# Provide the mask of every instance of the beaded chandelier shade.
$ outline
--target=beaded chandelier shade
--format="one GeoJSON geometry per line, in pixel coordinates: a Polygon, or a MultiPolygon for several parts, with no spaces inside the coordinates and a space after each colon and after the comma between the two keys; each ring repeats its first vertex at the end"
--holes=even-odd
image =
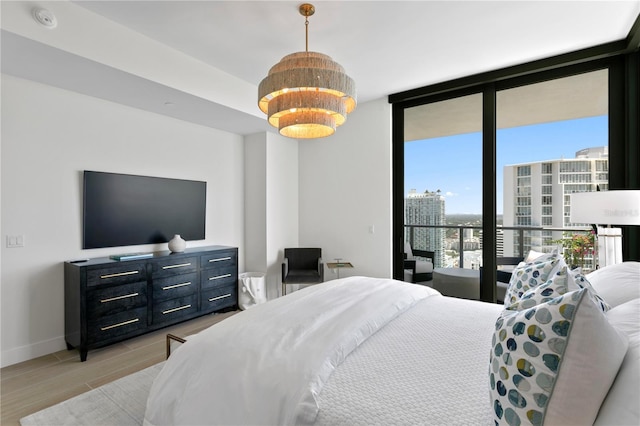
{"type": "Polygon", "coordinates": [[[258,103],[261,110],[268,115],[268,122],[278,129],[283,136],[302,139],[326,137],[332,135],[336,129],[346,121],[346,116],[356,108],[356,93],[354,80],[345,74],[344,68],[325,54],[308,51],[308,19],[315,11],[313,5],[303,3],[299,8],[300,13],[305,16],[306,50],[288,55],[270,69],[267,77],[263,79],[259,86],[258,103]]]}

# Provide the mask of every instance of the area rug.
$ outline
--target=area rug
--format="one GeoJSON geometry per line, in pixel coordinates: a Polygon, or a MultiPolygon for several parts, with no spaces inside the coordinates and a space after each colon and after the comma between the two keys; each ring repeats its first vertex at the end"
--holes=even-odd
{"type": "Polygon", "coordinates": [[[112,382],[20,419],[20,424],[24,426],[85,425],[117,426],[142,425],[148,396],[153,381],[160,371],[164,362],[155,365],[112,382]]]}

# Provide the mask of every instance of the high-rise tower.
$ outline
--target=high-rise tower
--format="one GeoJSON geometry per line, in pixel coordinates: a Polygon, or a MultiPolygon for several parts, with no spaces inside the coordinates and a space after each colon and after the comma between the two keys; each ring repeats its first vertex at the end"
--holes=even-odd
{"type": "MultiPolygon", "coordinates": [[[[445,198],[438,192],[425,191],[424,193],[419,193],[413,188],[405,199],[405,224],[410,225],[423,225],[440,226],[445,225],[445,198]]],[[[427,250],[435,252],[434,261],[434,267],[441,267],[445,265],[445,228],[414,228],[413,248],[418,249],[427,250]]],[[[405,240],[409,242],[409,232],[407,230],[405,240]]]]}
{"type": "MultiPolygon", "coordinates": [[[[504,208],[503,223],[505,227],[534,227],[553,228],[582,227],[589,224],[575,224],[570,222],[570,193],[587,192],[608,189],[608,147],[585,148],[575,153],[575,158],[544,161],[504,166],[504,208]]],[[[553,241],[562,239],[563,231],[542,230],[544,231],[524,231],[522,243],[525,255],[530,249],[548,252],[558,247],[553,241]]],[[[517,232],[504,231],[504,256],[518,255],[520,240],[517,232]]]]}

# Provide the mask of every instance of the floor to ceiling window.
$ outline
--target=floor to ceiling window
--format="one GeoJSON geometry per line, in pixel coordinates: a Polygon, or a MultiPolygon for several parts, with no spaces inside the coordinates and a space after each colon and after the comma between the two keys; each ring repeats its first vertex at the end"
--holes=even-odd
{"type": "Polygon", "coordinates": [[[434,251],[434,267],[465,267],[478,269],[481,264],[482,186],[482,94],[474,94],[406,109],[404,156],[405,240],[415,249],[434,251]]]}
{"type": "Polygon", "coordinates": [[[608,138],[608,71],[604,69],[498,91],[496,97],[497,136],[496,141],[496,199],[497,223],[503,225],[497,229],[497,257],[524,257],[531,249],[540,252],[563,251],[566,259],[588,271],[596,268],[595,239],[589,224],[570,223],[571,193],[608,190],[608,169],[609,161],[608,138]]]}
{"type": "MultiPolygon", "coordinates": [[[[496,257],[509,255],[524,256],[529,249],[550,250],[554,245],[562,248],[562,240],[570,236],[567,231],[589,225],[569,223],[571,192],[616,189],[637,189],[640,185],[638,166],[638,83],[639,53],[615,54],[602,58],[600,49],[594,49],[595,60],[589,51],[580,52],[583,62],[561,57],[483,75],[475,76],[390,96],[393,107],[393,231],[394,278],[403,276],[403,248],[406,241],[441,253],[439,266],[483,267],[480,299],[490,301],[495,300],[496,257]],[[432,229],[449,228],[448,215],[455,213],[475,213],[479,202],[482,225],[477,228],[470,223],[464,231],[457,225],[442,237],[434,232],[430,242],[427,231],[419,239],[416,230],[428,226],[419,224],[419,213],[407,212],[405,208],[411,199],[431,199],[444,205],[445,226],[432,221],[432,229]],[[474,260],[462,253],[467,248],[473,252],[476,237],[482,254],[474,260]],[[466,174],[471,177],[469,186],[461,186],[460,178],[466,174]],[[534,233],[506,228],[537,228],[534,233]]],[[[635,259],[638,254],[638,231],[624,228],[626,258],[635,259]]]]}

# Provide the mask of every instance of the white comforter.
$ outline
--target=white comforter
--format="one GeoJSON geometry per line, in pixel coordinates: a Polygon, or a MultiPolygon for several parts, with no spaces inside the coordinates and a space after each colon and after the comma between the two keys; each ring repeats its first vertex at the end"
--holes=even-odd
{"type": "Polygon", "coordinates": [[[446,297],[430,297],[421,301],[383,328],[352,352],[330,377],[318,398],[319,413],[314,426],[426,425],[431,426],[488,426],[494,424],[492,407],[489,395],[489,355],[495,321],[503,306],[484,302],[446,297]]]}
{"type": "Polygon", "coordinates": [[[431,296],[441,297],[439,293],[427,287],[385,279],[350,277],[313,286],[238,314],[192,337],[171,356],[151,388],[144,420],[144,425],[213,424],[312,424],[318,412],[317,397],[334,369],[357,347],[386,324],[421,300],[431,296]]]}

